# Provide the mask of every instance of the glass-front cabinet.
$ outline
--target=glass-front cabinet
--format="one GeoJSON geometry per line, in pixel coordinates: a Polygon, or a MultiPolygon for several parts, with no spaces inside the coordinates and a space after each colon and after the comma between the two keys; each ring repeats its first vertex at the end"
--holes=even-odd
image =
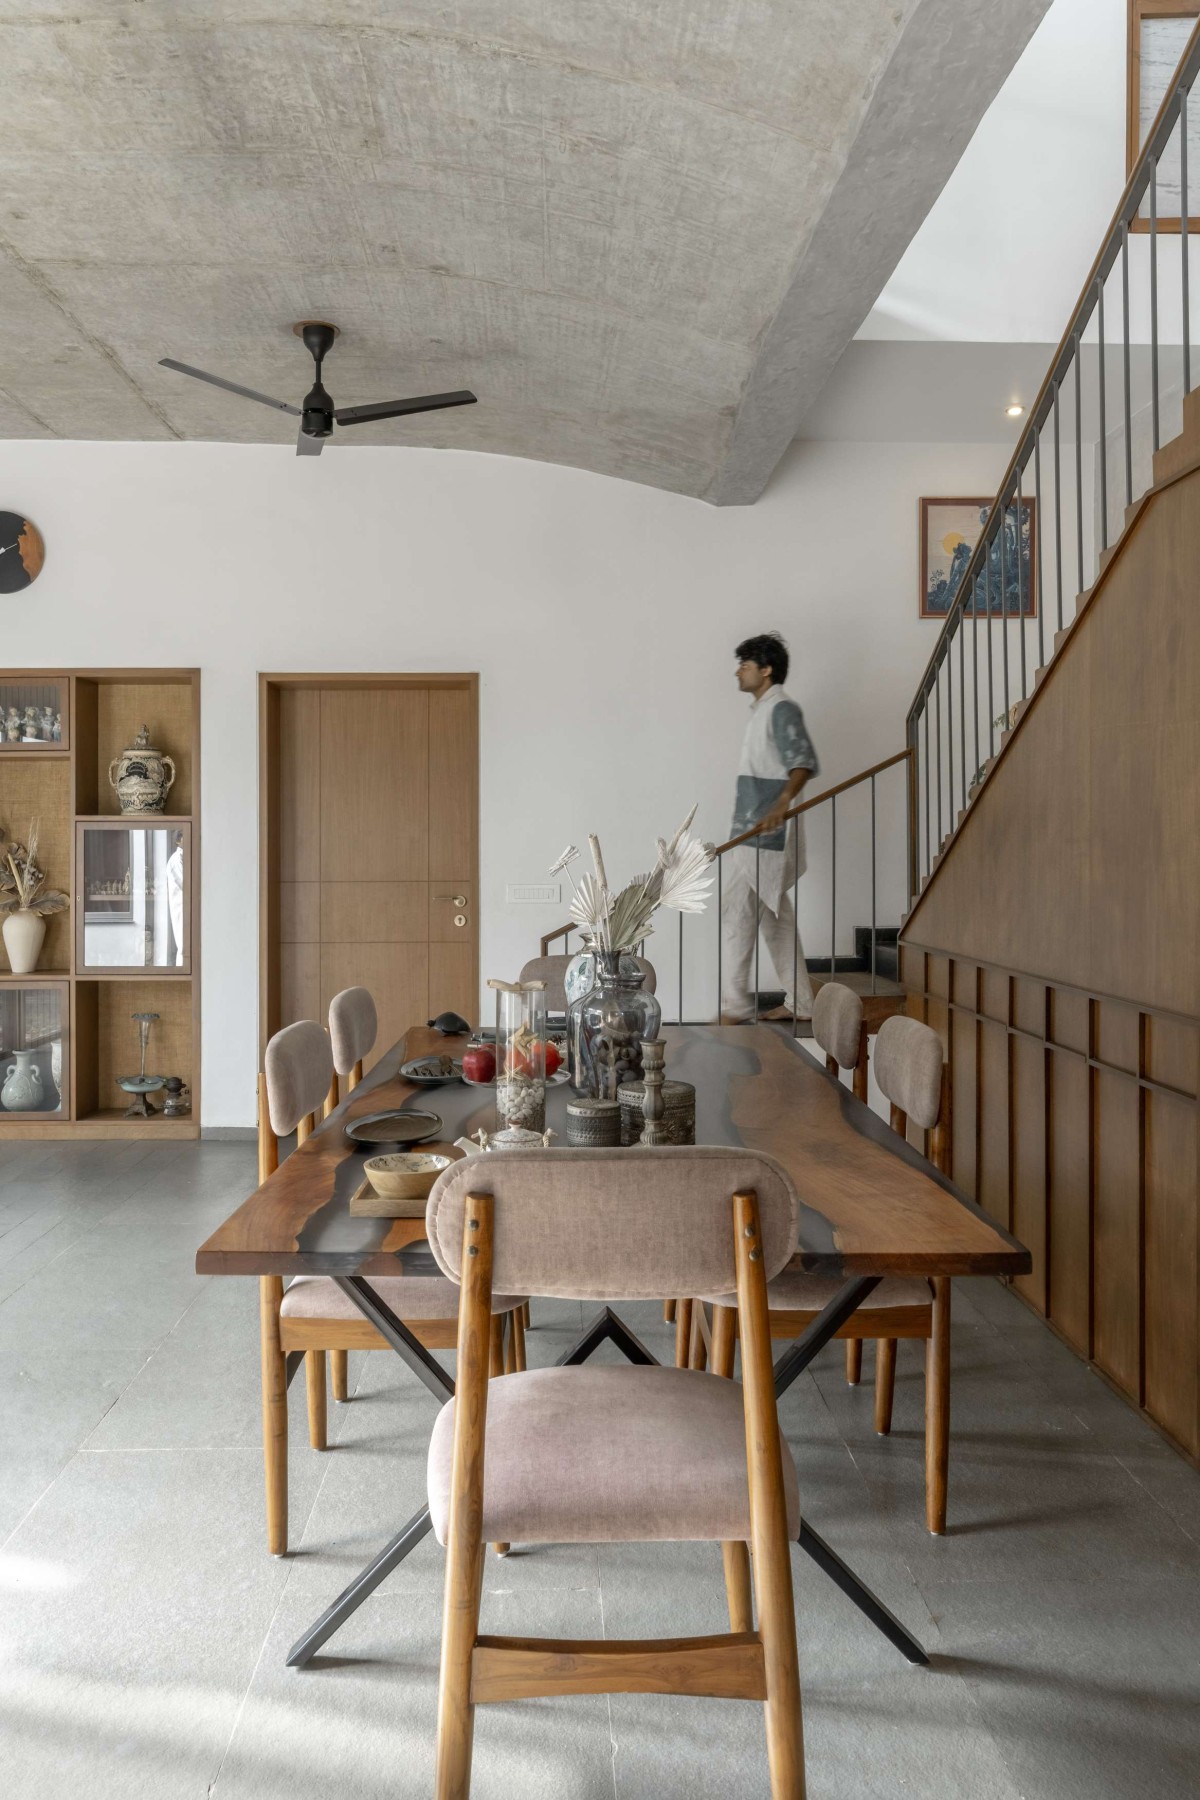
{"type": "Polygon", "coordinates": [[[78,974],[110,971],[190,972],[190,827],[187,823],[117,821],[79,824],[76,863],[78,881],[76,967],[78,974]]]}
{"type": "Polygon", "coordinates": [[[0,984],[0,1118],[7,1115],[68,1117],[69,1059],[66,1052],[69,1017],[68,987],[66,983],[31,983],[27,985],[0,984]]]}
{"type": "Polygon", "coordinates": [[[0,675],[0,755],[11,751],[66,750],[70,740],[69,678],[52,674],[33,673],[28,675],[0,675]]]}

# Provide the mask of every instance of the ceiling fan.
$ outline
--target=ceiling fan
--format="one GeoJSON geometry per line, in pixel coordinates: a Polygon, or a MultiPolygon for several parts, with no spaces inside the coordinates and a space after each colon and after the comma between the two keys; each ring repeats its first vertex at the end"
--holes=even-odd
{"type": "Polygon", "coordinates": [[[476,394],[465,390],[337,409],[322,383],[322,363],[338,334],[338,328],[326,321],[300,321],[292,327],[315,360],[315,382],[299,408],[218,376],[169,358],[160,359],[160,365],[300,418],[297,446],[297,455],[320,455],[324,441],[332,435],[334,424],[345,426],[476,403],[476,394]]]}

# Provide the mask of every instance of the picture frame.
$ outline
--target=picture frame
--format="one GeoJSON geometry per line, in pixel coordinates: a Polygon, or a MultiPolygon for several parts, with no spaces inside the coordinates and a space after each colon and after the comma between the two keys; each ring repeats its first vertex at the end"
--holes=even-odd
{"type": "MultiPolygon", "coordinates": [[[[985,527],[995,497],[920,497],[919,508],[920,579],[919,618],[945,622],[955,601],[961,579],[985,527]]],[[[1003,558],[998,535],[991,552],[990,595],[992,616],[1031,620],[1037,617],[1036,544],[1036,499],[1022,495],[1020,504],[1022,553],[1018,564],[1016,500],[1008,504],[1003,558]],[[1006,604],[1001,608],[1001,574],[1007,587],[1006,604]]],[[[987,583],[980,588],[978,616],[987,617],[987,583]]],[[[967,618],[975,615],[971,597],[963,608],[967,618]]]]}
{"type": "MultiPolygon", "coordinates": [[[[1200,16],[1200,0],[1128,0],[1127,50],[1126,171],[1131,173],[1189,38],[1200,16]]],[[[1178,131],[1160,159],[1156,185],[1156,231],[1180,234],[1181,191],[1178,131]]],[[[1200,197],[1200,107],[1188,110],[1189,232],[1200,230],[1200,215],[1191,210],[1200,197]]],[[[1151,225],[1148,196],[1129,225],[1132,232],[1148,233],[1151,225]]]]}

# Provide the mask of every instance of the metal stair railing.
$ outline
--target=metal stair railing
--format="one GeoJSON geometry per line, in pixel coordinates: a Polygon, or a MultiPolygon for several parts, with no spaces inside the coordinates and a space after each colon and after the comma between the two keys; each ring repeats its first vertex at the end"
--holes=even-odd
{"type": "Polygon", "coordinates": [[[1200,24],[1196,25],[1134,167],[992,504],[906,719],[906,741],[914,763],[910,898],[915,898],[986,774],[1000,742],[1017,721],[1031,692],[1030,665],[1045,667],[1046,563],[1051,560],[1057,636],[1064,629],[1063,596],[1073,577],[1077,599],[1094,583],[1109,543],[1110,482],[1121,480],[1127,509],[1154,483],[1134,483],[1134,420],[1149,411],[1154,453],[1161,449],[1164,364],[1178,367],[1182,399],[1192,391],[1188,195],[1188,120],[1190,92],[1200,70],[1200,24]],[[1159,263],[1164,234],[1174,235],[1174,219],[1160,213],[1163,195],[1175,196],[1174,156],[1178,155],[1178,315],[1165,317],[1159,263]],[[1131,352],[1131,318],[1131,233],[1148,232],[1147,266],[1133,271],[1146,290],[1149,359],[1131,352]],[[1120,421],[1123,470],[1109,468],[1109,410],[1120,421]],[[1092,527],[1085,530],[1085,462],[1094,459],[1092,527]],[[1114,312],[1120,312],[1120,339],[1112,331],[1114,312]],[[1096,436],[1085,439],[1085,416],[1096,436]]]}
{"type": "MultiPolygon", "coordinates": [[[[906,748],[790,808],[785,815],[787,822],[828,805],[831,831],[830,882],[830,977],[837,976],[837,813],[838,797],[869,783],[870,807],[871,967],[871,995],[878,992],[877,951],[878,842],[877,779],[887,771],[904,766],[906,776],[905,799],[905,834],[908,883],[911,887],[914,855],[913,824],[916,814],[912,751],[906,748]]],[[[722,983],[722,959],[720,921],[723,896],[723,869],[725,856],[748,843],[755,843],[755,890],[760,892],[761,848],[758,842],[765,828],[760,824],[716,846],[717,1000],[720,1006],[722,983]]],[[[684,914],[678,913],[676,956],[678,975],[677,1024],[693,1023],[685,1005],[684,914]]],[[[550,955],[554,945],[562,943],[562,953],[570,953],[570,936],[579,929],[570,920],[541,937],[541,955],[550,955]]],[[[757,935],[755,942],[755,1019],[758,1015],[759,950],[757,935]]],[[[799,876],[793,884],[793,911],[796,903],[799,876]]],[[[798,967],[794,964],[792,974],[793,1000],[798,967]]],[[[793,1031],[799,1021],[793,1012],[793,1031]]]]}

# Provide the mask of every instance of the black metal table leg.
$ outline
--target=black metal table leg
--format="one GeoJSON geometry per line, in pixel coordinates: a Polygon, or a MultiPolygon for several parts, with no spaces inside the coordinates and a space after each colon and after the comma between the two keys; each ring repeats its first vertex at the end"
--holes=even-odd
{"type": "Polygon", "coordinates": [[[777,1399],[783,1394],[879,1283],[880,1277],[862,1276],[848,1281],[775,1365],[775,1390],[777,1399]]]}
{"type": "MultiPolygon", "coordinates": [[[[853,1571],[821,1537],[802,1521],[797,1543],[910,1662],[928,1665],[928,1656],[885,1605],[860,1580],[853,1571]]],[[[850,1278],[775,1365],[775,1388],[777,1397],[782,1395],[878,1284],[881,1277],[865,1276],[850,1278]]]]}
{"type": "Polygon", "coordinates": [[[611,1341],[632,1364],[657,1365],[657,1360],[612,1310],[606,1305],[591,1322],[583,1334],[570,1349],[557,1359],[555,1366],[573,1366],[583,1363],[604,1341],[611,1341]]]}
{"type": "Polygon", "coordinates": [[[929,1660],[922,1648],[895,1616],[859,1579],[839,1555],[803,1520],[797,1541],[799,1546],[862,1612],[891,1643],[912,1663],[927,1666],[929,1660]]]}
{"type": "Polygon", "coordinates": [[[438,1400],[442,1403],[454,1396],[454,1383],[436,1360],[363,1278],[356,1276],[334,1276],[337,1286],[346,1294],[438,1400]]]}
{"type": "Polygon", "coordinates": [[[433,1528],[428,1506],[422,1508],[367,1566],[354,1579],[294,1644],[286,1659],[288,1667],[306,1666],[328,1639],[433,1528]]]}

